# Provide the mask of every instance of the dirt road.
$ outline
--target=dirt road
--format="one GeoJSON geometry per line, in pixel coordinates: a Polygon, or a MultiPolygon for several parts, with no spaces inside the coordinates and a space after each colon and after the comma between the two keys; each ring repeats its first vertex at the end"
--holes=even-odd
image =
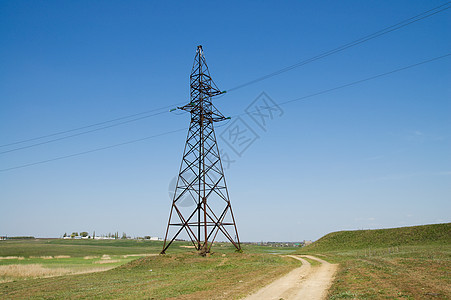
{"type": "Polygon", "coordinates": [[[284,300],[299,299],[309,299],[307,300],[323,299],[327,296],[327,292],[331,285],[335,273],[337,269],[337,265],[329,263],[321,259],[308,255],[297,256],[291,255],[287,255],[302,262],[302,266],[292,271],[283,277],[276,280],[270,284],[264,287],[255,293],[245,298],[247,300],[270,299],[284,300]],[[321,263],[321,265],[312,267],[310,263],[302,257],[317,261],[321,263]]]}

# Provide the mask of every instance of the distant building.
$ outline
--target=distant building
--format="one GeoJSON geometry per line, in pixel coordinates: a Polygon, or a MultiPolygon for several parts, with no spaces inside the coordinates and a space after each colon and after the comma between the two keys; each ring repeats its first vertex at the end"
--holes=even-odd
{"type": "Polygon", "coordinates": [[[312,244],[312,241],[310,240],[304,240],[303,244],[304,242],[304,246],[306,246],[312,244]]]}
{"type": "Polygon", "coordinates": [[[94,239],[99,240],[113,240],[116,238],[112,237],[109,237],[95,236],[94,239]]]}

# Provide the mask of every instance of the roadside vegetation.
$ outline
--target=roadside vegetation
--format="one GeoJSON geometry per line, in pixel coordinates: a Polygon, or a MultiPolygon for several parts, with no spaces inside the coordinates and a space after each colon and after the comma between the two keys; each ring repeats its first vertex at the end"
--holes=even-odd
{"type": "Polygon", "coordinates": [[[328,234],[311,245],[298,250],[297,254],[313,254],[330,262],[339,263],[339,270],[329,293],[329,299],[451,299],[451,223],[377,230],[342,231],[328,234]]]}
{"type": "Polygon", "coordinates": [[[6,259],[0,259],[0,268],[17,268],[10,271],[9,277],[4,274],[2,278],[8,282],[0,283],[0,298],[29,299],[56,298],[73,298],[138,299],[147,298],[162,299],[176,297],[187,299],[237,299],[269,283],[274,279],[288,272],[299,265],[294,259],[268,253],[287,253],[295,251],[295,248],[287,249],[249,245],[244,246],[246,253],[236,253],[231,245],[226,243],[215,243],[212,255],[205,257],[200,256],[184,242],[176,242],[165,255],[156,255],[162,249],[162,243],[157,241],[148,241],[140,242],[129,240],[98,241],[94,240],[46,240],[14,242],[0,243],[0,251],[6,259]],[[103,272],[89,273],[89,268],[106,268],[103,272]],[[156,254],[153,256],[142,255],[156,254]]]}
{"type": "Polygon", "coordinates": [[[55,298],[154,299],[176,298],[181,299],[239,299],[258,289],[299,266],[299,262],[282,255],[289,254],[311,254],[332,263],[339,263],[339,268],[329,293],[329,299],[451,299],[451,223],[376,230],[341,231],[329,234],[307,247],[273,247],[257,245],[243,245],[244,253],[236,253],[230,243],[215,243],[210,256],[200,257],[188,242],[175,242],[168,250],[167,255],[158,255],[162,248],[162,241],[130,240],[125,239],[115,240],[50,239],[44,240],[9,240],[0,242],[0,298],[29,299],[55,298]]]}

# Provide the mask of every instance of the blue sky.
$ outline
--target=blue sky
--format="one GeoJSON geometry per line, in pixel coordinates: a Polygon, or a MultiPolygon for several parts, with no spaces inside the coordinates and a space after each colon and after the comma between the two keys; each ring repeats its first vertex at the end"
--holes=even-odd
{"type": "MultiPolygon", "coordinates": [[[[450,221],[451,203],[451,60],[450,56],[372,80],[280,106],[280,111],[261,128],[245,111],[263,91],[273,102],[279,103],[306,96],[448,54],[451,48],[451,19],[449,9],[400,29],[298,68],[230,92],[216,100],[216,105],[225,116],[234,116],[229,124],[217,124],[218,144],[233,162],[226,169],[227,183],[241,239],[245,241],[316,239],[329,232],[340,230],[397,227],[450,221]],[[238,156],[220,136],[238,119],[248,125],[259,138],[238,156]]],[[[445,3],[441,1],[355,1],[308,1],[188,2],[184,3],[147,1],[1,1],[0,6],[0,144],[4,145],[185,102],[189,96],[189,76],[197,44],[202,44],[211,74],[220,89],[227,90],[353,41],[445,3]]],[[[134,236],[142,235],[163,236],[171,204],[168,191],[171,180],[177,175],[186,135],[183,130],[138,142],[46,163],[0,172],[0,199],[2,208],[0,235],[32,235],[42,237],[55,237],[71,231],[126,232],[134,236]]],[[[1,170],[92,150],[185,128],[189,122],[189,115],[171,113],[164,109],[156,116],[41,145],[0,154],[1,170]]],[[[1,148],[6,151],[69,135],[65,134],[1,148]]]]}

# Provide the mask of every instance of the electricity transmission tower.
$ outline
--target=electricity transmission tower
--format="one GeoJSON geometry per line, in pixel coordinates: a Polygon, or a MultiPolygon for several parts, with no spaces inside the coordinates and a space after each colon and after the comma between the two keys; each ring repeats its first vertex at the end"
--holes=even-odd
{"type": "Polygon", "coordinates": [[[191,113],[191,119],[180,169],[175,189],[163,247],[162,255],[182,231],[186,233],[196,249],[203,255],[209,254],[212,244],[220,231],[237,249],[241,251],[241,247],[229,197],[221,160],[214,129],[214,123],[230,119],[223,116],[212,103],[212,97],[224,93],[219,90],[211,78],[203,52],[202,46],[198,46],[193,67],[190,76],[190,103],[177,108],[191,113]]]}

